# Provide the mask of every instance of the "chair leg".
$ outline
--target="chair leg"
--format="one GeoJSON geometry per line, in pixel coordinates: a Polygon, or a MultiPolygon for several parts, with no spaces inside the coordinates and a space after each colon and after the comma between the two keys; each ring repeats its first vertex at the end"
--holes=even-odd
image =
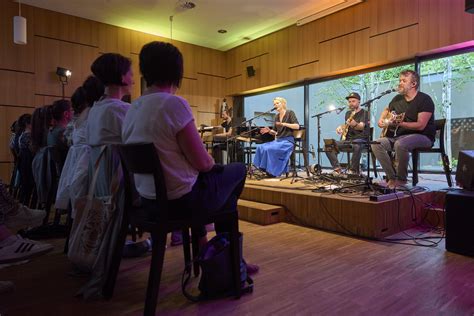
{"type": "Polygon", "coordinates": [[[372,163],[374,173],[374,177],[376,178],[378,177],[376,165],[376,158],[372,151],[370,151],[370,152],[372,163]]]}
{"type": "MultiPolygon", "coordinates": [[[[126,239],[129,222],[128,215],[124,214],[123,217],[120,229],[115,246],[114,250],[111,257],[111,262],[108,274],[105,281],[102,291],[102,293],[105,299],[110,299],[113,295],[114,290],[116,281],[120,266],[124,244],[126,239]]],[[[72,219],[71,224],[72,226],[72,219]]]]}
{"type": "Polygon", "coordinates": [[[419,153],[414,151],[413,153],[412,151],[412,185],[415,186],[418,182],[418,165],[419,153]]]}
{"type": "Polygon", "coordinates": [[[183,252],[184,255],[185,267],[187,271],[190,270],[191,266],[190,267],[191,261],[191,253],[190,244],[189,227],[188,229],[187,227],[182,229],[183,252]]]}
{"type": "Polygon", "coordinates": [[[241,256],[240,247],[240,235],[238,227],[238,219],[236,214],[236,218],[232,221],[232,225],[230,235],[230,248],[232,256],[232,264],[234,283],[235,296],[237,299],[241,297],[241,283],[240,264],[242,260],[241,256]]]}
{"type": "Polygon", "coordinates": [[[449,158],[446,154],[441,154],[442,158],[443,166],[447,181],[449,187],[452,187],[452,182],[450,165],[449,158]]]}
{"type": "Polygon", "coordinates": [[[195,277],[198,277],[200,273],[200,270],[199,265],[196,259],[197,259],[198,256],[200,251],[199,246],[199,237],[196,231],[192,229],[192,250],[193,268],[195,277]]]}
{"type": "Polygon", "coordinates": [[[167,234],[165,230],[157,232],[152,232],[153,245],[152,248],[152,257],[150,267],[145,304],[144,313],[145,316],[153,316],[155,315],[161,277],[164,259],[165,250],[166,246],[166,238],[167,234]]]}

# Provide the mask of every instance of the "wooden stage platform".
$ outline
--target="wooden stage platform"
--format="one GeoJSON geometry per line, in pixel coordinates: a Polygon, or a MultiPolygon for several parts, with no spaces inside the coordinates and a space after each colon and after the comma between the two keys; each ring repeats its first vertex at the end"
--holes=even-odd
{"type": "MultiPolygon", "coordinates": [[[[380,202],[369,200],[369,192],[338,193],[326,192],[321,193],[311,191],[321,185],[310,181],[304,181],[291,183],[291,179],[281,180],[277,178],[273,179],[255,180],[247,179],[241,199],[248,201],[263,203],[283,207],[284,213],[276,215],[283,221],[298,225],[337,232],[347,235],[375,239],[381,239],[420,224],[428,218],[437,217],[442,226],[442,209],[444,204],[445,190],[427,190],[415,193],[404,192],[404,196],[380,202]],[[436,209],[428,207],[428,204],[440,207],[436,215],[436,209]]],[[[250,212],[241,212],[241,219],[257,222],[258,211],[250,212]]]]}

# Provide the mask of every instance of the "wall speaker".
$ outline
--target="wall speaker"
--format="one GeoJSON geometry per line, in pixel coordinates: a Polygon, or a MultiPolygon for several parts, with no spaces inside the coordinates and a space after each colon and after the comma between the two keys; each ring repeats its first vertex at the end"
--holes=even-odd
{"type": "Polygon", "coordinates": [[[474,202],[474,192],[462,190],[447,192],[445,208],[446,206],[446,250],[464,255],[474,256],[474,211],[471,206],[474,202]]]}
{"type": "Polygon", "coordinates": [[[467,190],[474,190],[474,150],[463,150],[465,151],[460,151],[458,157],[458,161],[456,173],[456,183],[461,187],[467,190]]]}
{"type": "Polygon", "coordinates": [[[255,68],[252,66],[247,66],[247,73],[248,77],[252,77],[255,76],[255,68]]]}
{"type": "Polygon", "coordinates": [[[474,0],[465,0],[465,12],[474,14],[474,0]]]}

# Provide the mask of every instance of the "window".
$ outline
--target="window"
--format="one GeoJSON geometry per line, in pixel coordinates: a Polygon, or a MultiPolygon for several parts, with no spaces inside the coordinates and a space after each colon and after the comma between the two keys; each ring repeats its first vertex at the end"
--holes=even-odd
{"type": "MultiPolygon", "coordinates": [[[[338,108],[347,106],[347,102],[345,98],[352,92],[358,92],[361,96],[361,106],[367,101],[378,96],[383,92],[393,88],[398,84],[399,72],[404,69],[414,69],[414,64],[410,64],[348,77],[312,84],[309,87],[309,113],[311,117],[329,110],[332,108],[338,108]]],[[[323,139],[340,139],[335,130],[339,125],[344,124],[344,110],[338,114],[335,111],[321,116],[320,123],[321,131],[320,140],[321,138],[320,146],[323,147],[323,139]]],[[[371,103],[371,127],[374,127],[373,138],[376,139],[380,136],[381,129],[375,124],[384,108],[388,105],[394,95],[390,93],[371,103]]],[[[318,139],[317,118],[310,118],[309,141],[317,151],[318,139]]],[[[321,156],[322,167],[330,167],[329,161],[323,152],[321,156]]],[[[365,167],[367,165],[364,157],[361,165],[365,167]]],[[[341,162],[346,158],[340,158],[341,162]]],[[[314,159],[312,163],[318,163],[314,159]]],[[[363,107],[367,110],[367,105],[363,107]]]]}
{"type": "MultiPolygon", "coordinates": [[[[474,149],[474,56],[474,52],[466,53],[447,57],[424,61],[420,62],[420,73],[421,81],[420,90],[430,95],[435,103],[435,119],[446,118],[446,133],[445,138],[446,150],[454,171],[456,169],[459,150],[474,149]]],[[[424,154],[420,156],[420,170],[427,171],[442,171],[442,165],[438,154],[424,154]]]]}

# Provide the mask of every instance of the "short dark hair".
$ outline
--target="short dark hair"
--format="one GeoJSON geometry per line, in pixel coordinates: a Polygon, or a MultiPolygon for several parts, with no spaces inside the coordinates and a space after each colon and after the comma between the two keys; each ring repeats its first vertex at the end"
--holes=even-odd
{"type": "Polygon", "coordinates": [[[416,83],[416,86],[417,90],[418,90],[420,82],[420,78],[419,74],[415,71],[408,69],[407,69],[400,72],[400,75],[405,76],[411,76],[412,82],[416,83]]]}
{"type": "Polygon", "coordinates": [[[122,76],[126,74],[130,70],[131,64],[131,60],[119,54],[115,53],[107,53],[100,56],[92,63],[91,68],[92,73],[106,86],[111,85],[124,85],[122,80],[122,76]]]}
{"type": "Polygon", "coordinates": [[[183,76],[183,56],[177,47],[169,43],[154,41],[143,46],[139,55],[139,63],[140,71],[146,82],[147,87],[154,85],[162,86],[167,85],[175,85],[176,87],[180,87],[183,76]]]}
{"type": "Polygon", "coordinates": [[[52,118],[57,121],[63,120],[64,112],[70,109],[71,107],[71,102],[67,100],[63,99],[59,100],[55,100],[51,106],[51,110],[52,118]]]}

